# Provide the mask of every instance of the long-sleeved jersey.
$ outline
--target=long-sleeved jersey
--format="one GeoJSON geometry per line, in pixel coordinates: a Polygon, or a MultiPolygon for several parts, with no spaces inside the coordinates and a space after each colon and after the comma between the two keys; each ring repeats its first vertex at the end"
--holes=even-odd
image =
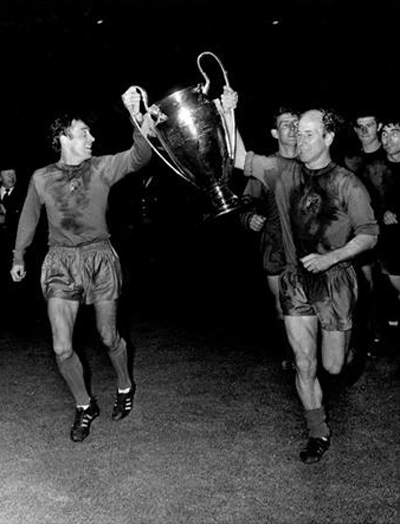
{"type": "MultiPolygon", "coordinates": [[[[251,218],[255,213],[266,217],[265,223],[260,232],[260,249],[262,256],[263,267],[268,275],[279,275],[285,268],[286,264],[283,246],[281,225],[279,215],[278,207],[275,198],[274,188],[267,187],[265,183],[256,178],[250,177],[245,187],[244,194],[252,197],[254,207],[248,211],[241,214],[241,222],[248,230],[251,218]]],[[[278,152],[268,157],[257,155],[257,161],[261,166],[264,158],[267,163],[269,158],[281,157],[278,152]]],[[[246,164],[245,168],[247,172],[250,165],[246,164]]]]}
{"type": "Polygon", "coordinates": [[[92,157],[75,166],[65,165],[61,161],[36,170],[31,178],[27,194],[20,218],[18,228],[14,252],[14,264],[23,263],[24,254],[33,239],[43,206],[45,207],[48,221],[48,246],[76,247],[106,239],[110,236],[106,221],[106,212],[110,187],[129,173],[137,171],[148,163],[151,157],[151,148],[139,131],[135,129],[133,146],[129,150],[112,155],[92,157]]]}
{"type": "Polygon", "coordinates": [[[355,235],[363,234],[375,236],[380,232],[370,202],[370,198],[363,184],[352,172],[332,162],[323,169],[309,170],[297,160],[270,157],[269,164],[262,158],[249,151],[246,156],[245,173],[249,176],[253,176],[263,181],[267,188],[274,191],[281,221],[283,243],[287,264],[297,265],[300,258],[312,253],[323,254],[342,247],[355,235]]]}

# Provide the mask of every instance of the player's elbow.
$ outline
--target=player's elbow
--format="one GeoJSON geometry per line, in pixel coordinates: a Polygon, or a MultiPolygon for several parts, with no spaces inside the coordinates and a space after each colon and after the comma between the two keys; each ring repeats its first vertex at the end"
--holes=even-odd
{"type": "Polygon", "coordinates": [[[368,247],[366,248],[370,249],[374,248],[377,244],[378,240],[378,235],[368,235],[368,243],[367,241],[368,247]]]}

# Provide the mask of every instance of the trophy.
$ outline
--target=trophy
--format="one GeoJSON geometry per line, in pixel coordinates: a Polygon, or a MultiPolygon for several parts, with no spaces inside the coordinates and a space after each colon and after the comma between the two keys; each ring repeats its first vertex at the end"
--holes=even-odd
{"type": "Polygon", "coordinates": [[[146,138],[152,148],[175,173],[207,195],[212,210],[207,218],[213,218],[242,208],[246,200],[236,195],[229,186],[234,163],[236,133],[234,109],[231,109],[230,130],[219,100],[211,100],[208,95],[211,82],[200,65],[202,56],[209,55],[216,59],[223,73],[226,85],[229,87],[227,75],[219,59],[214,54],[207,51],[200,54],[197,59],[198,67],[206,83],[176,91],[149,107],[147,94],[143,88],[135,86],[142,96],[144,107],[153,118],[156,138],[164,154],[148,139],[146,138]]]}

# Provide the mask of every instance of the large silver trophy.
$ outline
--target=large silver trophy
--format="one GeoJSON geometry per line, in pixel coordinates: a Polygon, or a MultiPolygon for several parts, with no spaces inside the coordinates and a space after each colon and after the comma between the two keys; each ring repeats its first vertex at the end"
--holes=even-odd
{"type": "Polygon", "coordinates": [[[200,65],[201,58],[206,55],[214,57],[220,66],[224,75],[226,85],[229,86],[226,72],[217,56],[207,51],[200,54],[197,59],[198,67],[205,80],[205,84],[176,91],[149,107],[147,93],[143,88],[135,86],[141,93],[145,109],[153,116],[156,137],[169,159],[148,139],[153,149],[172,170],[209,197],[212,211],[208,216],[213,218],[242,208],[245,200],[233,193],[230,187],[234,162],[236,135],[234,109],[230,110],[230,119],[225,118],[219,99],[211,100],[208,95],[210,84],[209,79],[200,65]]]}

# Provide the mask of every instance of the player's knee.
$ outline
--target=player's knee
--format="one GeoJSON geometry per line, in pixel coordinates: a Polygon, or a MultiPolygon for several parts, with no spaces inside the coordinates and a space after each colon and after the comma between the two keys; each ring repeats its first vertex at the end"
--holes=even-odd
{"type": "Polygon", "coordinates": [[[299,375],[303,377],[310,377],[315,376],[317,369],[317,363],[316,359],[311,357],[312,356],[306,355],[296,354],[295,358],[296,362],[296,368],[299,375]]]}
{"type": "Polygon", "coordinates": [[[118,334],[116,332],[112,332],[107,330],[108,331],[100,331],[100,336],[103,343],[107,348],[110,352],[117,350],[120,344],[120,338],[118,334]]]}
{"type": "Polygon", "coordinates": [[[73,352],[73,351],[72,347],[65,345],[56,345],[53,347],[56,357],[57,362],[62,362],[66,360],[72,356],[73,352]]]}

